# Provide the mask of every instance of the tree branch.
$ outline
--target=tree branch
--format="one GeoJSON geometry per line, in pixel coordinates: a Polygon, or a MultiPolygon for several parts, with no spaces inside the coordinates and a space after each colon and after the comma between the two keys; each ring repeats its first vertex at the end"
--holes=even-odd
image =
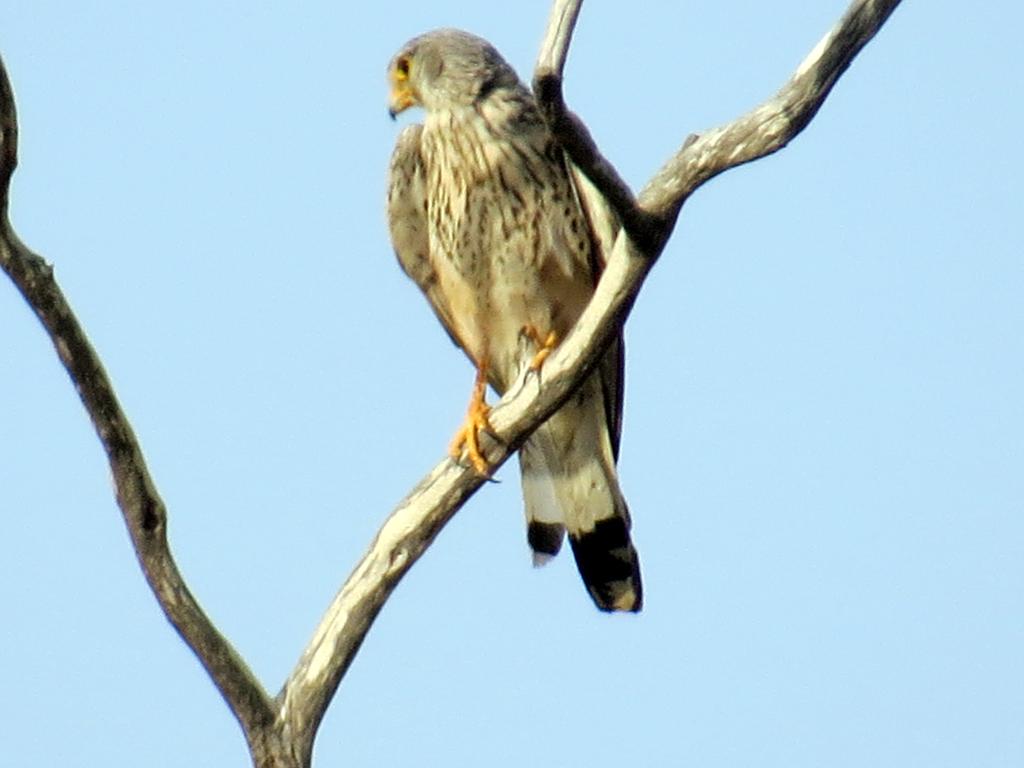
{"type": "Polygon", "coordinates": [[[823,37],[775,96],[734,121],[699,136],[690,135],[678,151],[648,183],[636,201],[626,184],[599,151],[585,126],[565,105],[562,90],[562,75],[574,25],[582,0],[559,0],[555,5],[536,67],[534,90],[543,114],[568,155],[608,202],[633,240],[651,257],[657,256],[670,236],[683,203],[703,183],[726,170],[780,150],[809,123],[842,73],[895,9],[901,0],[854,0],[838,23],[823,37]]]}
{"type": "MultiPolygon", "coordinates": [[[[10,88],[0,62],[0,185],[0,262],[40,318],[81,397],[108,455],[122,511],[147,580],[169,619],[203,663],[242,726],[257,765],[309,765],[315,734],[333,695],[382,606],[403,577],[455,513],[484,482],[475,471],[446,458],[414,488],[385,521],[369,549],[336,596],[277,698],[272,701],[231,646],[215,629],[186,588],[170,554],[166,538],[166,512],[148,474],[142,453],[99,361],[53,279],[51,267],[17,240],[7,221],[7,186],[16,162],[16,124],[10,88]]],[[[643,282],[668,239],[686,197],[715,174],[783,148],[810,121],[840,75],[893,10],[900,0],[855,0],[838,24],[813,50],[775,97],[729,124],[689,139],[650,181],[638,199],[596,147],[584,124],[566,108],[562,94],[562,73],[582,0],[555,0],[533,83],[542,112],[574,164],[584,173],[622,224],[593,298],[575,327],[545,362],[542,380],[525,372],[490,413],[497,440],[486,440],[487,459],[497,469],[583,380],[627,316],[643,282]]]]}
{"type": "MultiPolygon", "coordinates": [[[[664,242],[668,239],[683,199],[708,178],[707,167],[719,172],[769,153],[768,144],[752,145],[706,140],[688,143],[653,179],[634,208],[651,229],[646,251],[630,233],[618,236],[595,294],[575,328],[544,363],[542,387],[525,373],[493,409],[490,420],[501,442],[489,445],[488,460],[496,467],[501,465],[515,450],[582,382],[628,313],[664,242]],[[696,152],[701,164],[688,159],[696,152]]],[[[445,458],[393,511],[368,551],[336,597],[278,698],[296,733],[318,722],[373,620],[396,585],[438,533],[483,482],[476,473],[445,458]]],[[[832,84],[898,2],[859,0],[801,66],[793,80],[832,84]]],[[[774,99],[719,131],[734,142],[749,142],[747,125],[754,121],[776,125],[775,149],[783,146],[804,127],[825,97],[828,90],[786,87],[781,93],[794,95],[786,100],[774,99]]],[[[552,13],[535,81],[560,76],[581,0],[558,0],[552,13]]],[[[571,147],[590,141],[590,152],[572,157],[605,196],[615,198],[617,173],[596,149],[587,134],[573,133],[571,147]]],[[[556,113],[565,106],[560,103],[550,108],[556,113]]],[[[559,132],[570,124],[558,123],[559,132]]]]}
{"type": "Polygon", "coordinates": [[[535,68],[534,78],[550,75],[562,80],[571,40],[582,5],[583,0],[554,0],[545,34],[535,68]]]}
{"type": "Polygon", "coordinates": [[[703,183],[726,170],[778,151],[803,130],[820,108],[832,87],[863,47],[876,33],[901,0],[854,0],[838,23],[821,39],[775,96],[734,121],[689,139],[649,182],[641,193],[639,205],[654,218],[663,222],[662,241],[668,238],[684,201],[703,183]]]}
{"type": "Polygon", "coordinates": [[[649,233],[658,225],[648,220],[647,214],[638,207],[632,191],[611,163],[600,153],[585,124],[565,104],[562,85],[564,68],[576,21],[582,5],[582,0],[556,0],[549,18],[549,22],[535,68],[533,88],[538,105],[547,123],[573,161],[597,188],[619,221],[638,243],[647,243],[649,233]]]}
{"type": "MultiPolygon", "coordinates": [[[[445,457],[390,514],[369,549],[337,595],[277,699],[282,703],[282,715],[292,733],[312,735],[373,620],[396,586],[444,526],[485,481],[471,468],[445,457]]],[[[490,421],[498,440],[487,440],[487,460],[496,470],[521,446],[522,442],[576,390],[618,328],[617,318],[633,300],[650,261],[634,253],[628,239],[621,237],[593,299],[574,329],[543,364],[543,387],[537,377],[525,371],[491,412],[490,421]]]]}
{"type": "Polygon", "coordinates": [[[165,507],[152,481],[140,447],[104,369],[55,280],[52,267],[23,244],[10,226],[8,212],[10,180],[17,163],[17,121],[12,89],[3,63],[0,59],[0,209],[0,264],[43,324],[88,413],[108,458],[119,504],[144,575],[167,618],[203,664],[247,734],[272,718],[271,699],[233,648],[208,619],[185,584],[169,550],[166,532],[167,517],[165,507]]]}

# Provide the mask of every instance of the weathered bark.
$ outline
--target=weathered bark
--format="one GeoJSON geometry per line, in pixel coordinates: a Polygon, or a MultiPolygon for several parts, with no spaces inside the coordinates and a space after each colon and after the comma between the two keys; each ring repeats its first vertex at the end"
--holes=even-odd
{"type": "MultiPolygon", "coordinates": [[[[0,63],[0,264],[40,319],[81,398],[109,459],[120,507],[144,574],[169,621],[201,661],[242,727],[256,766],[297,767],[310,765],[314,738],[328,705],[373,622],[396,585],[462,505],[484,483],[474,470],[447,459],[426,476],[392,512],[335,598],[278,696],[271,698],[228,641],[218,631],[189,592],[169,550],[166,533],[167,513],[148,471],[142,452],[102,365],[54,279],[50,265],[20,242],[8,220],[9,183],[17,161],[17,125],[12,90],[0,63]]],[[[779,150],[807,125],[847,66],[898,5],[898,0],[855,0],[835,27],[820,41],[777,95],[736,120],[688,139],[636,197],[596,147],[582,121],[566,109],[562,96],[562,74],[581,0],[556,0],[535,72],[534,88],[546,118],[574,163],[592,182],[594,190],[622,223],[594,297],[574,330],[545,362],[543,384],[536,378],[523,377],[494,408],[490,417],[498,439],[486,442],[489,461],[497,468],[576,388],[625,320],[645,278],[671,234],[683,203],[701,184],[725,170],[779,150]]]]}

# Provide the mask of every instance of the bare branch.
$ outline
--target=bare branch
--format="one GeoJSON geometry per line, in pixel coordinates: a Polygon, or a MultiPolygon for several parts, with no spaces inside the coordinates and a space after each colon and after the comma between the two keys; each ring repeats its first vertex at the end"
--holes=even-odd
{"type": "Polygon", "coordinates": [[[18,142],[18,130],[16,109],[13,91],[2,60],[0,58],[0,216],[6,226],[8,218],[10,181],[17,164],[18,142]]]}
{"type": "Polygon", "coordinates": [[[549,16],[549,21],[535,68],[535,76],[553,75],[561,81],[572,37],[583,0],[555,0],[549,16]]]}
{"type": "MultiPolygon", "coordinates": [[[[463,467],[447,457],[429,473],[389,516],[368,551],[339,592],[278,697],[282,704],[282,715],[292,733],[312,735],[371,623],[395,587],[440,531],[484,481],[471,467],[463,467]]],[[[618,316],[627,310],[652,262],[633,250],[628,238],[620,237],[593,299],[574,329],[544,363],[542,387],[536,375],[524,373],[489,415],[498,440],[488,441],[488,461],[496,468],[503,464],[529,435],[568,398],[589,372],[619,325],[618,316]]]]}
{"type": "Polygon", "coordinates": [[[729,124],[713,129],[698,137],[691,137],[649,182],[640,195],[640,206],[656,219],[664,222],[663,240],[667,240],[679,211],[686,198],[703,183],[726,170],[771,154],[783,147],[804,129],[821,106],[834,84],[863,47],[876,33],[901,0],[855,0],[837,24],[819,42],[799,66],[794,74],[775,96],[729,124]]]}
{"type": "MultiPolygon", "coordinates": [[[[150,479],[140,449],[99,362],[52,277],[51,267],[20,243],[7,222],[7,185],[16,161],[16,122],[10,89],[0,63],[0,129],[2,133],[0,151],[0,262],[39,316],[80,395],[108,454],[120,504],[146,578],[171,622],[201,660],[242,725],[258,765],[308,765],[317,728],[337,688],[382,606],[400,581],[458,509],[485,481],[473,470],[445,458],[391,513],[366,553],[335,598],[276,700],[271,700],[229,643],[218,633],[185,587],[166,544],[166,511],[150,479]]],[[[701,184],[724,170],[779,150],[809,122],[842,72],[895,8],[900,0],[855,0],[840,22],[815,48],[777,95],[750,113],[699,138],[691,137],[654,177],[637,200],[611,164],[599,152],[583,123],[566,108],[562,94],[562,72],[582,0],[556,0],[533,82],[540,108],[574,164],[580,168],[622,223],[594,297],[575,327],[545,362],[542,380],[524,373],[489,415],[498,439],[487,441],[488,460],[497,469],[584,379],[627,316],[645,278],[672,231],[683,202],[701,184]]]]}
{"type": "Polygon", "coordinates": [[[647,184],[637,201],[610,162],[601,154],[583,123],[565,107],[562,90],[562,72],[579,3],[558,3],[550,21],[534,79],[534,90],[543,114],[573,162],[601,192],[637,245],[650,256],[656,257],[669,238],[684,200],[703,183],[724,171],[780,150],[806,126],[824,101],[835,82],[898,5],[900,0],[855,0],[834,28],[818,43],[775,97],[737,119],[698,137],[691,134],[680,149],[647,184]],[[573,23],[566,24],[560,10],[565,5],[571,6],[573,23]]]}
{"type": "Polygon", "coordinates": [[[582,0],[556,0],[550,16],[548,25],[535,68],[533,90],[539,106],[549,126],[573,161],[598,189],[616,216],[637,242],[646,243],[649,234],[655,226],[637,205],[632,191],[611,163],[600,153],[585,124],[565,104],[562,85],[564,68],[576,21],[582,5],[582,0]]]}
{"type": "MultiPolygon", "coordinates": [[[[281,719],[287,730],[296,738],[312,740],[335,691],[376,616],[400,580],[462,505],[484,481],[472,468],[461,466],[446,458],[401,502],[384,523],[370,547],[335,598],[278,697],[281,707],[281,719]]],[[[496,464],[505,460],[510,450],[488,456],[496,464]]]]}
{"type": "MultiPolygon", "coordinates": [[[[640,240],[629,226],[618,236],[594,297],[574,329],[544,364],[542,388],[535,378],[521,377],[494,409],[490,417],[501,443],[491,445],[488,457],[494,467],[500,466],[533,430],[551,414],[582,381],[628,313],[655,259],[668,237],[685,196],[714,174],[782,147],[808,122],[838,76],[899,1],[857,0],[834,30],[817,46],[792,79],[804,87],[785,87],[782,94],[795,94],[787,100],[775,99],[702,139],[689,140],[649,184],[638,206],[599,151],[574,115],[567,121],[559,82],[580,0],[557,0],[542,48],[535,85],[556,132],[573,160],[612,203],[620,217],[633,215],[642,223],[640,240]],[[769,144],[749,145],[749,123],[774,125],[769,144]]],[[[282,715],[296,732],[313,731],[374,618],[396,585],[441,529],[483,482],[473,471],[445,459],[425,478],[390,515],[371,547],[334,600],[301,659],[279,695],[284,707],[282,715]]]]}
{"type": "Polygon", "coordinates": [[[53,277],[53,268],[19,241],[8,219],[9,182],[17,162],[17,122],[12,90],[3,64],[0,60],[0,184],[0,263],[44,326],[91,419],[108,458],[120,508],[145,577],[169,621],[201,661],[248,735],[257,725],[272,720],[271,700],[247,666],[205,615],[183,581],[167,544],[165,507],[151,479],[140,446],[119,403],[107,374],[53,277]]]}

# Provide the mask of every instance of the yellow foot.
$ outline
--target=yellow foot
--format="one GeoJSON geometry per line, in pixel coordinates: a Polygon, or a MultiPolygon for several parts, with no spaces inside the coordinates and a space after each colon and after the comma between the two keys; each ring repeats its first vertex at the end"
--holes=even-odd
{"type": "Polygon", "coordinates": [[[521,329],[521,333],[533,341],[535,345],[539,348],[532,360],[529,366],[529,370],[534,373],[539,372],[544,362],[554,349],[558,341],[557,334],[552,330],[545,336],[540,333],[537,328],[531,325],[526,325],[521,329]]]}
{"type": "Polygon", "coordinates": [[[467,412],[466,420],[454,437],[450,445],[449,452],[453,458],[458,459],[464,454],[479,474],[490,478],[490,466],[481,449],[479,434],[483,432],[494,435],[488,417],[490,409],[485,400],[486,383],[486,365],[478,369],[477,376],[467,412]]]}

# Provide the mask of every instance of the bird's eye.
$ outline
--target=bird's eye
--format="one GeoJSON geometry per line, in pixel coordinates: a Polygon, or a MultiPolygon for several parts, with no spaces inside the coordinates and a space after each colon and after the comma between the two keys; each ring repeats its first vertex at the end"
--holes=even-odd
{"type": "Polygon", "coordinates": [[[395,74],[396,80],[401,81],[407,80],[409,75],[410,67],[409,59],[405,57],[401,57],[396,61],[395,68],[395,74]]]}

